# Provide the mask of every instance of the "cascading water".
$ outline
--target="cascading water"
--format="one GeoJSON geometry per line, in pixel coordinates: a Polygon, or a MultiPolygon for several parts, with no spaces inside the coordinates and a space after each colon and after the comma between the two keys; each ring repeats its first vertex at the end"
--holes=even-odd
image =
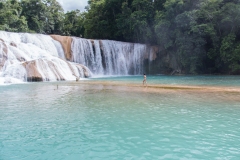
{"type": "Polygon", "coordinates": [[[98,40],[94,40],[95,50],[95,60],[94,58],[95,62],[94,71],[95,72],[100,75],[103,75],[104,73],[104,71],[102,61],[102,57],[100,47],[99,41],[98,40]]]}
{"type": "Polygon", "coordinates": [[[144,59],[152,60],[154,59],[153,55],[155,54],[151,47],[143,44],[130,43],[107,40],[94,40],[72,37],[64,37],[55,35],[53,36],[39,34],[19,33],[15,33],[0,31],[0,84],[5,83],[12,83],[28,81],[46,81],[69,80],[74,80],[80,77],[88,77],[92,75],[116,75],[140,75],[146,70],[146,66],[144,66],[144,59]]]}
{"type": "Polygon", "coordinates": [[[91,40],[80,38],[73,38],[72,49],[73,54],[72,61],[82,64],[86,66],[96,75],[130,75],[128,74],[137,75],[142,74],[144,69],[143,66],[144,59],[150,57],[145,55],[152,53],[147,50],[147,46],[143,44],[129,43],[115,41],[107,40],[91,40]]]}
{"type": "Polygon", "coordinates": [[[79,64],[74,63],[66,61],[63,49],[60,43],[56,41],[47,35],[36,34],[20,33],[12,33],[8,32],[0,31],[0,84],[7,83],[17,83],[27,81],[45,81],[68,80],[74,80],[78,77],[87,77],[91,75],[90,70],[86,67],[79,64]]]}

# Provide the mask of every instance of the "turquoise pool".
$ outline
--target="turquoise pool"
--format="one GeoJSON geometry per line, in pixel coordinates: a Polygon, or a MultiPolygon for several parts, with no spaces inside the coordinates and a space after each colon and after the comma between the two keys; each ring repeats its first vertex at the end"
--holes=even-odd
{"type": "MultiPolygon", "coordinates": [[[[240,156],[240,100],[239,92],[232,95],[228,93],[202,93],[180,92],[181,91],[152,93],[117,89],[113,86],[83,84],[75,82],[55,82],[53,83],[32,83],[16,85],[0,86],[0,160],[80,160],[78,159],[86,160],[91,159],[98,160],[128,159],[134,160],[157,159],[172,160],[189,159],[193,160],[212,159],[221,160],[226,159],[237,160],[240,156]],[[230,96],[236,97],[235,99],[227,98],[230,96]]],[[[182,77],[148,76],[148,83],[154,83],[204,85],[210,85],[239,86],[239,77],[217,77],[216,82],[208,77],[182,77]]],[[[127,83],[141,83],[142,76],[130,76],[128,77],[118,77],[91,79],[91,81],[117,81],[127,83]]]]}

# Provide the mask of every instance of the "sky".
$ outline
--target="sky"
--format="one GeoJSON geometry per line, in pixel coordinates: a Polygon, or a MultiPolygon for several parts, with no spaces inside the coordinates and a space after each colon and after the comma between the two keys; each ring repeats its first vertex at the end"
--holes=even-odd
{"type": "Polygon", "coordinates": [[[87,6],[87,4],[88,0],[57,0],[61,5],[63,8],[65,12],[78,9],[81,11],[84,11],[85,6],[87,6]]]}

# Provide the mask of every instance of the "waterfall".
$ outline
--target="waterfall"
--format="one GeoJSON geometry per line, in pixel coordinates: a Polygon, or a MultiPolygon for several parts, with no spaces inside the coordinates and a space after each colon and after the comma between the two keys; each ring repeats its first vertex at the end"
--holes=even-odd
{"type": "Polygon", "coordinates": [[[96,75],[136,75],[143,74],[144,68],[144,59],[149,57],[145,55],[150,53],[147,48],[147,45],[143,44],[130,43],[114,41],[110,40],[92,40],[80,38],[73,38],[73,42],[71,47],[72,51],[72,62],[80,63],[86,66],[96,75]]]}
{"type": "Polygon", "coordinates": [[[0,31],[0,84],[9,83],[17,83],[29,81],[47,81],[70,80],[76,80],[77,77],[86,77],[91,76],[91,71],[86,67],[80,64],[75,63],[67,61],[66,60],[63,49],[60,43],[47,35],[36,34],[22,33],[15,33],[0,31]]]}
{"type": "Polygon", "coordinates": [[[0,31],[0,84],[7,83],[14,83],[30,81],[48,81],[71,80],[77,80],[79,77],[83,78],[96,75],[96,76],[111,75],[139,75],[149,69],[149,66],[146,66],[145,60],[151,61],[156,58],[156,50],[144,44],[122,42],[110,40],[93,40],[81,38],[53,35],[32,34],[28,33],[15,33],[0,31]]]}
{"type": "Polygon", "coordinates": [[[102,62],[102,58],[101,54],[100,45],[98,40],[94,40],[95,50],[95,61],[96,67],[95,65],[94,72],[95,72],[99,75],[103,75],[104,73],[103,65],[102,62]]]}

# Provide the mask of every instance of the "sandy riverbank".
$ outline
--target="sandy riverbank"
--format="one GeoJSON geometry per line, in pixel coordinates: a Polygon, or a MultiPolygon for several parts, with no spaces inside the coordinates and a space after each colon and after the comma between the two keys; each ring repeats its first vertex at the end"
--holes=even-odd
{"type": "Polygon", "coordinates": [[[143,84],[129,83],[118,82],[114,81],[115,82],[107,81],[80,81],[78,82],[73,82],[70,84],[75,85],[81,84],[86,85],[96,85],[94,86],[101,85],[107,87],[112,87],[119,88],[123,87],[123,89],[130,90],[128,89],[139,90],[144,90],[149,92],[158,91],[158,92],[165,91],[181,91],[200,92],[220,92],[239,93],[240,95],[240,87],[235,87],[217,86],[200,86],[188,85],[190,86],[182,85],[172,85],[154,84],[149,84],[146,86],[141,85],[143,84]]]}
{"type": "Polygon", "coordinates": [[[159,94],[176,95],[180,96],[182,95],[186,95],[190,97],[201,97],[204,99],[213,98],[218,99],[222,101],[231,101],[240,102],[240,87],[236,87],[214,86],[197,86],[175,85],[164,85],[148,84],[148,86],[143,86],[142,84],[130,83],[116,82],[115,80],[114,82],[110,81],[77,81],[79,82],[74,82],[68,83],[68,85],[73,86],[82,86],[85,91],[90,90],[101,91],[105,91],[110,90],[116,92],[126,92],[126,94],[131,93],[129,92],[150,93],[159,94]]]}

